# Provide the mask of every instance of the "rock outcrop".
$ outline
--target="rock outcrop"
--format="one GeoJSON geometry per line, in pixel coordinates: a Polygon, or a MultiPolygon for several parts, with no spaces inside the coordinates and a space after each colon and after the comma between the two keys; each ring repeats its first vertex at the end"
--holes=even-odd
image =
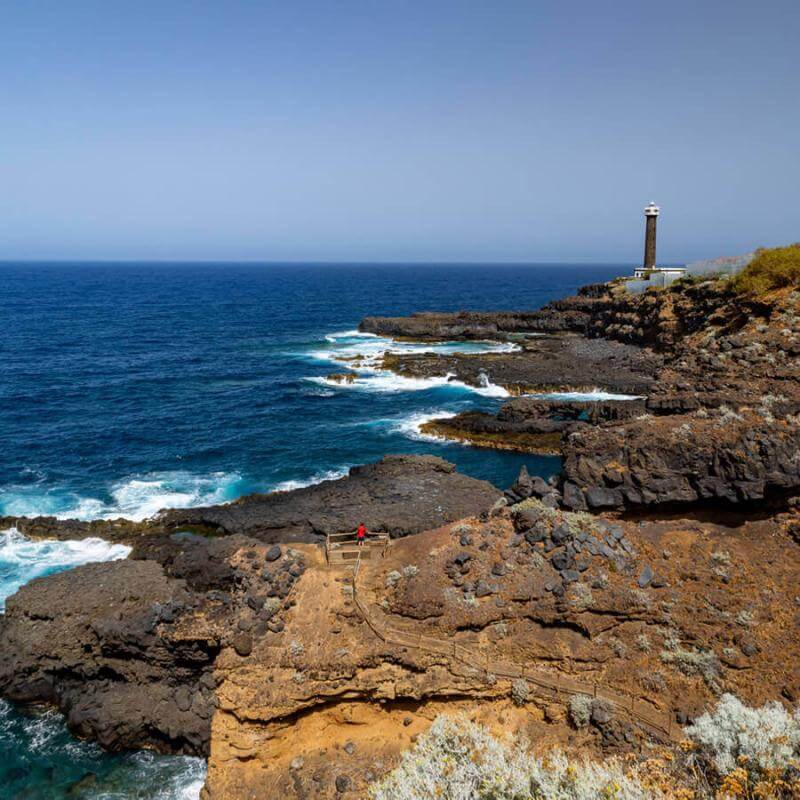
{"type": "Polygon", "coordinates": [[[19,703],[53,703],[64,712],[69,728],[78,736],[95,739],[111,751],[143,747],[195,755],[208,755],[212,716],[216,705],[214,664],[225,647],[240,655],[249,653],[257,640],[278,636],[283,629],[293,587],[306,570],[306,558],[299,550],[266,545],[239,535],[212,540],[178,533],[144,540],[129,560],[86,565],[29,583],[8,600],[6,612],[0,620],[0,693],[19,703]]]}
{"type": "Polygon", "coordinates": [[[421,378],[450,376],[467,384],[480,387],[492,384],[506,388],[511,393],[566,391],[591,391],[596,388],[627,394],[644,394],[649,390],[662,363],[661,355],[637,347],[606,340],[591,341],[582,337],[570,336],[541,337],[525,340],[521,351],[506,353],[438,355],[434,354],[385,355],[383,367],[406,377],[421,378]]]}
{"type": "Polygon", "coordinates": [[[573,432],[608,422],[617,422],[643,414],[645,410],[645,398],[621,401],[613,400],[589,402],[550,400],[526,396],[514,398],[502,406],[496,414],[474,411],[463,412],[453,417],[432,420],[420,426],[423,433],[461,441],[481,447],[560,455],[564,448],[564,438],[573,432]]]}
{"type": "Polygon", "coordinates": [[[756,299],[734,293],[724,279],[697,282],[679,282],[664,290],[630,296],[619,283],[588,287],[576,296],[552,304],[541,311],[570,309],[585,316],[584,336],[559,335],[526,340],[520,352],[498,354],[389,356],[384,365],[407,376],[450,375],[477,386],[482,381],[506,386],[513,393],[552,391],[584,391],[592,385],[609,390],[645,396],[629,405],[586,402],[582,414],[558,405],[543,407],[540,398],[518,398],[495,415],[471,412],[427,423],[426,432],[482,446],[561,454],[564,458],[563,502],[572,509],[649,509],[716,502],[734,506],[770,501],[785,506],[800,490],[797,454],[800,417],[800,293],[787,288],[756,299]]]}
{"type": "Polygon", "coordinates": [[[362,521],[370,529],[399,537],[425,530],[488,509],[502,494],[491,484],[458,473],[453,464],[433,456],[392,455],[375,463],[352,468],[347,476],[291,491],[249,495],[229,504],[162,511],[154,518],[140,522],[125,520],[99,520],[88,522],[42,517],[30,519],[10,517],[0,520],[2,527],[15,526],[24,534],[38,538],[76,539],[93,536],[133,544],[142,536],[188,529],[216,535],[245,534],[266,542],[317,542],[328,534],[355,530],[362,521]]]}
{"type": "Polygon", "coordinates": [[[251,495],[226,505],[166,511],[160,515],[160,521],[172,529],[184,527],[202,527],[226,533],[242,533],[267,541],[318,541],[328,534],[355,530],[362,521],[370,529],[399,537],[431,528],[487,508],[502,495],[492,484],[457,473],[453,464],[432,456],[388,456],[376,463],[352,468],[346,478],[324,482],[290,492],[280,492],[264,495],[251,495]]]}
{"type": "Polygon", "coordinates": [[[9,599],[5,615],[0,618],[0,692],[9,699],[24,703],[53,703],[63,711],[70,729],[78,736],[96,738],[104,747],[114,750],[147,747],[196,755],[207,753],[214,700],[212,666],[220,645],[217,637],[185,621],[199,612],[198,602],[182,581],[170,579],[156,562],[126,561],[87,565],[46,578],[34,580],[9,599]]]}
{"type": "Polygon", "coordinates": [[[570,434],[566,442],[563,474],[565,503],[572,508],[593,510],[707,504],[763,505],[773,500],[779,506],[800,490],[800,424],[783,419],[768,423],[756,412],[717,411],[707,416],[686,418],[682,415],[641,420],[617,426],[581,430],[570,434]]]}
{"type": "Polygon", "coordinates": [[[523,332],[536,333],[563,331],[584,332],[586,323],[585,315],[580,310],[566,309],[553,309],[546,311],[520,312],[457,312],[453,313],[421,312],[405,317],[365,317],[358,326],[360,331],[384,336],[422,341],[504,339],[506,334],[523,332]]]}

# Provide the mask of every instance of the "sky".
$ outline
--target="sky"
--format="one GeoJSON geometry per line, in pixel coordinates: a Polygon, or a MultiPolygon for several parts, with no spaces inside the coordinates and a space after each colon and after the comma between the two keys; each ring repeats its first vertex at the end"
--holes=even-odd
{"type": "Polygon", "coordinates": [[[800,3],[795,0],[626,0],[338,1],[136,0],[0,0],[0,259],[170,259],[308,261],[534,261],[634,263],[641,260],[644,204],[659,203],[659,263],[682,262],[800,240],[800,3]]]}

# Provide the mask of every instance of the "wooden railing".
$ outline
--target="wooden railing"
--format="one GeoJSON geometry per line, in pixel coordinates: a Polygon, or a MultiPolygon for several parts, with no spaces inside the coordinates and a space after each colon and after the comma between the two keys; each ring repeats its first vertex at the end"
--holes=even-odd
{"type": "Polygon", "coordinates": [[[493,660],[491,656],[474,649],[433,637],[410,633],[379,623],[368,611],[359,594],[357,586],[361,560],[360,555],[356,560],[351,577],[353,602],[364,621],[375,635],[385,643],[397,646],[418,649],[422,651],[449,657],[487,676],[491,675],[512,679],[522,679],[537,688],[552,693],[556,697],[582,695],[603,700],[618,712],[659,739],[678,742],[684,738],[680,727],[674,724],[671,712],[661,712],[649,705],[637,700],[633,695],[619,693],[595,683],[586,683],[564,676],[508,662],[493,660]]]}
{"type": "Polygon", "coordinates": [[[371,550],[380,549],[381,556],[383,556],[389,543],[390,537],[384,533],[372,533],[368,534],[361,545],[355,532],[347,532],[343,533],[326,534],[326,558],[329,564],[336,562],[341,563],[356,562],[364,548],[371,550]]]}

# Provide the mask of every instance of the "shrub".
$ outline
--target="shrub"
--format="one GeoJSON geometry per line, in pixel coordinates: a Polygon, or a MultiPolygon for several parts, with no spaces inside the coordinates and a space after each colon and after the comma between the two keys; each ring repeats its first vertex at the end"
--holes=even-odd
{"type": "Polygon", "coordinates": [[[455,535],[459,536],[463,535],[467,535],[471,534],[475,532],[473,525],[466,523],[458,523],[451,528],[451,532],[455,535]]]}
{"type": "Polygon", "coordinates": [[[578,613],[586,610],[594,605],[594,598],[591,590],[589,586],[581,582],[573,584],[567,593],[567,599],[571,608],[578,613]]]}
{"type": "Polygon", "coordinates": [[[685,675],[700,675],[712,690],[717,691],[720,671],[719,661],[713,650],[707,651],[702,651],[694,648],[688,651],[677,645],[674,649],[665,649],[661,651],[660,657],[662,662],[674,666],[685,675]]]}
{"type": "Polygon", "coordinates": [[[778,701],[768,702],[760,708],[748,708],[737,697],[724,693],[713,711],[700,716],[685,732],[697,746],[700,759],[704,760],[722,777],[738,767],[744,767],[754,778],[759,773],[781,773],[788,769],[800,754],[800,712],[796,711],[791,715],[778,701]]]}
{"type": "Polygon", "coordinates": [[[402,569],[403,576],[409,578],[417,575],[419,571],[416,565],[410,565],[405,565],[402,569]]]}
{"type": "Polygon", "coordinates": [[[511,688],[511,696],[514,703],[519,706],[523,706],[526,702],[530,693],[530,685],[523,679],[521,678],[514,681],[511,688]]]}
{"type": "Polygon", "coordinates": [[[387,574],[385,582],[387,588],[393,586],[401,580],[402,574],[396,570],[393,570],[387,574]]]}
{"type": "Polygon", "coordinates": [[[590,720],[591,716],[592,697],[586,695],[579,695],[571,696],[569,704],[569,716],[576,728],[581,728],[587,726],[590,720]]]}
{"type": "Polygon", "coordinates": [[[570,760],[557,750],[540,759],[528,755],[522,742],[510,747],[493,736],[484,728],[461,717],[439,716],[426,733],[421,736],[412,750],[404,753],[399,765],[385,777],[370,787],[368,796],[374,800],[507,800],[604,800],[608,798],[623,800],[659,800],[666,797],[662,789],[641,777],[636,767],[628,768],[619,760],[611,759],[603,763],[584,760],[570,760]]]}
{"type": "Polygon", "coordinates": [[[745,269],[733,278],[732,283],[733,288],[738,292],[755,295],[760,295],[773,290],[791,286],[800,286],[800,242],[784,247],[757,250],[753,259],[745,269]]]}

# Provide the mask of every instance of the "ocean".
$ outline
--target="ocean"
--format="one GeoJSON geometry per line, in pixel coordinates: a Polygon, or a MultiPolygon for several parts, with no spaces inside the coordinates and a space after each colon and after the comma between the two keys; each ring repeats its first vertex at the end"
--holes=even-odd
{"type": "MultiPolygon", "coordinates": [[[[358,320],[367,315],[401,315],[421,310],[534,309],[579,287],[630,272],[627,265],[412,265],[274,264],[0,263],[0,515],[50,515],[85,519],[123,517],[142,519],[162,508],[226,502],[250,492],[294,488],[345,474],[350,466],[375,460],[388,453],[432,453],[455,463],[460,471],[507,488],[524,463],[530,472],[548,477],[559,469],[558,459],[467,447],[423,437],[417,426],[428,418],[474,408],[497,409],[506,393],[490,383],[476,389],[444,380],[409,380],[380,371],[375,361],[384,350],[453,352],[499,349],[499,343],[399,344],[357,333],[358,320]],[[325,377],[350,368],[348,359],[359,354],[366,359],[354,384],[338,385],[325,377]]],[[[201,760],[141,754],[107,755],[92,744],[73,741],[56,713],[22,711],[0,700],[0,784],[6,798],[53,798],[70,797],[196,799],[204,776],[201,760]]],[[[124,557],[126,550],[97,540],[78,543],[31,543],[14,531],[0,532],[0,603],[31,578],[90,561],[124,557]]]]}

